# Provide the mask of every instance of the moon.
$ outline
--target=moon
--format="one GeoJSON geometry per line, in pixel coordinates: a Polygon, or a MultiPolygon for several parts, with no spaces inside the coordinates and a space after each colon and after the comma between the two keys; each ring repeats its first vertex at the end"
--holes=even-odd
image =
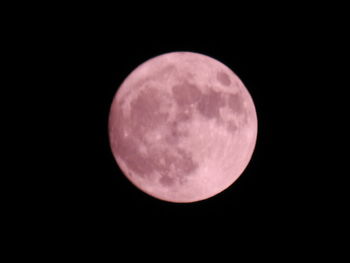
{"type": "Polygon", "coordinates": [[[114,158],[124,174],[137,188],[154,197],[168,202],[185,203],[200,201],[212,197],[226,189],[236,181],[246,168],[252,156],[255,147],[257,135],[257,116],[253,100],[245,86],[234,72],[218,60],[202,54],[190,52],[171,52],[151,58],[139,66],[125,79],[116,93],[111,106],[108,125],[110,145],[114,158]]]}

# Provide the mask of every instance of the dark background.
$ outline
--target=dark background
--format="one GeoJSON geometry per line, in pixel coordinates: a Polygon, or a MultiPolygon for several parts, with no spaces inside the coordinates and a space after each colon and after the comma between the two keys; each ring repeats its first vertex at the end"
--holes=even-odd
{"type": "Polygon", "coordinates": [[[207,242],[210,233],[217,237],[209,241],[230,240],[229,244],[244,236],[247,247],[253,242],[265,244],[272,240],[273,248],[282,248],[285,241],[295,240],[307,250],[310,243],[325,236],[331,227],[329,209],[333,204],[328,197],[334,191],[324,159],[331,158],[330,153],[325,154],[329,136],[323,131],[334,120],[327,107],[334,102],[328,91],[332,87],[326,77],[333,65],[328,61],[331,56],[336,56],[335,31],[324,12],[317,12],[315,7],[269,9],[269,12],[248,9],[245,14],[240,16],[241,9],[220,6],[218,11],[203,12],[199,9],[193,12],[181,6],[163,7],[174,12],[146,13],[138,6],[139,14],[133,9],[118,8],[105,13],[90,7],[68,8],[61,12],[44,12],[42,17],[32,17],[31,23],[22,23],[16,48],[24,54],[19,64],[24,68],[32,71],[23,92],[25,101],[31,95],[30,107],[18,110],[22,127],[30,127],[24,138],[31,144],[21,156],[27,156],[28,164],[16,164],[26,169],[33,167],[32,176],[26,176],[23,194],[16,198],[24,209],[18,222],[23,223],[21,218],[26,218],[25,228],[41,230],[43,236],[77,244],[116,241],[131,237],[130,246],[147,244],[153,236],[162,236],[166,242],[179,237],[183,240],[178,246],[185,246],[193,240],[207,242]],[[258,134],[256,148],[249,165],[239,179],[227,190],[209,199],[189,204],[168,203],[149,196],[137,189],[123,176],[112,155],[108,139],[108,116],[112,100],[121,83],[136,66],[153,57],[171,51],[192,51],[210,56],[224,63],[238,75],[249,91],[255,103],[258,117],[258,134]]]}

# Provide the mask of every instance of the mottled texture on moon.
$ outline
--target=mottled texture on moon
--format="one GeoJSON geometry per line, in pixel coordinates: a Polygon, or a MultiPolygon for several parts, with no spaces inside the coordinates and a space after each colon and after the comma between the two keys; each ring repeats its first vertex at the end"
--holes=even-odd
{"type": "Polygon", "coordinates": [[[112,104],[109,119],[109,131],[110,143],[114,157],[126,177],[137,187],[148,194],[159,199],[172,202],[193,202],[209,198],[228,188],[243,172],[250,160],[255,147],[257,132],[257,117],[253,100],[240,79],[226,66],[217,60],[201,54],[189,52],[172,52],[152,58],[139,66],[126,78],[117,92],[112,104]]]}

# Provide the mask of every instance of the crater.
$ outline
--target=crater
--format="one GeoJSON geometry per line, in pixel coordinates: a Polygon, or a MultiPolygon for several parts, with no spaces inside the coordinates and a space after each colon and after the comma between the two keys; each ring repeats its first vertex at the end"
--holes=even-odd
{"type": "Polygon", "coordinates": [[[229,77],[225,72],[221,71],[220,70],[217,74],[217,79],[221,84],[225,86],[229,86],[231,83],[231,81],[229,77]]]}

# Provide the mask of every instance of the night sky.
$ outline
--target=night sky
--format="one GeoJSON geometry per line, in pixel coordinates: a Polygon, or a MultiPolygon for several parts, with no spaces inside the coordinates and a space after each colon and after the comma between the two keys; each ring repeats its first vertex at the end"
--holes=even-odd
{"type": "MultiPolygon", "coordinates": [[[[297,23],[294,15],[283,19],[283,13],[271,19],[232,21],[228,18],[222,21],[226,26],[220,27],[218,21],[211,25],[209,17],[188,22],[168,23],[165,17],[144,25],[141,19],[135,24],[123,19],[113,20],[115,16],[92,16],[85,14],[74,19],[74,15],[70,16],[71,21],[64,24],[58,21],[45,27],[38,35],[42,40],[36,47],[42,54],[40,74],[44,83],[44,88],[38,92],[41,105],[33,105],[43,118],[40,122],[40,131],[31,140],[35,158],[40,168],[36,172],[42,179],[36,181],[35,201],[30,202],[29,215],[41,214],[41,223],[57,230],[82,236],[105,233],[107,239],[117,238],[119,231],[162,233],[166,231],[186,236],[187,231],[226,233],[232,238],[238,232],[247,233],[261,233],[261,236],[272,235],[278,240],[290,236],[301,236],[309,230],[312,236],[318,232],[316,215],[323,207],[325,199],[317,183],[326,181],[315,168],[324,164],[316,157],[322,154],[325,138],[314,128],[321,119],[326,127],[329,120],[323,122],[321,111],[324,102],[318,97],[324,93],[318,80],[323,74],[315,64],[322,65],[325,57],[320,55],[321,28],[312,23],[297,23]],[[172,51],[190,51],[204,54],[219,60],[234,71],[244,83],[254,101],[258,119],[258,135],[255,151],[248,166],[236,182],[225,191],[209,199],[189,204],[178,204],[161,201],[144,193],[131,184],[121,172],[113,157],[108,141],[108,116],[113,97],[124,79],[139,65],[152,57],[172,51]]],[[[32,121],[28,127],[34,127],[32,121]]]]}

